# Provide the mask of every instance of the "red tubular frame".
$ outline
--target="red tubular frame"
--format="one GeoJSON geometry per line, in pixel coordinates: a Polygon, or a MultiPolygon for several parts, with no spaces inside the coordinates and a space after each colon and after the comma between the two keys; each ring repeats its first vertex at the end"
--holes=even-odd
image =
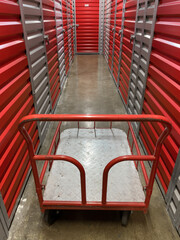
{"type": "Polygon", "coordinates": [[[45,114],[41,115],[30,115],[22,118],[19,124],[19,129],[27,142],[29,154],[33,172],[35,183],[40,205],[42,212],[46,209],[88,209],[111,210],[140,210],[146,212],[148,207],[151,195],[160,153],[161,147],[163,142],[170,132],[171,130],[171,122],[166,118],[162,116],[152,115],[59,115],[51,114],[47,115],[45,114]],[[60,130],[62,121],[74,121],[78,122],[78,129],[80,121],[94,121],[94,129],[95,127],[95,122],[98,121],[102,122],[106,121],[110,121],[110,128],[112,128],[112,122],[116,122],[123,121],[128,122],[129,127],[128,134],[131,132],[133,142],[131,146],[129,140],[128,140],[130,147],[132,153],[135,145],[137,155],[122,156],[114,159],[109,162],[104,169],[103,175],[102,192],[102,201],[96,202],[86,202],[86,180],[85,171],[82,165],[75,159],[68,156],[58,155],[54,155],[60,140],[60,130]],[[116,164],[123,161],[134,161],[136,167],[137,169],[139,161],[146,184],[146,195],[145,202],[107,202],[107,187],[109,170],[116,164]],[[67,161],[75,165],[80,170],[81,188],[81,193],[82,201],[44,201],[42,191],[43,187],[42,183],[49,161],[50,165],[50,169],[54,160],[61,161],[67,161]],[[47,155],[35,155],[35,151],[33,146],[33,142],[24,125],[25,124],[34,121],[58,121],[59,123],[51,144],[47,155]],[[164,124],[164,129],[158,139],[156,145],[153,155],[141,155],[133,129],[130,122],[149,122],[158,122],[164,124]],[[150,177],[148,177],[143,161],[149,161],[153,162],[150,177]],[[36,163],[36,161],[45,161],[39,178],[36,163]]]}

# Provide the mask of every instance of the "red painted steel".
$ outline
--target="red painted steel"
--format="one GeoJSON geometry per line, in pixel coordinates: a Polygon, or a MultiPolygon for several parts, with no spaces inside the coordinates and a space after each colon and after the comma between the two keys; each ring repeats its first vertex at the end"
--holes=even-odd
{"type": "Polygon", "coordinates": [[[77,52],[80,53],[98,53],[98,47],[99,39],[98,41],[99,35],[99,1],[97,0],[87,1],[89,0],[76,0],[76,24],[80,25],[76,28],[77,48],[77,52]]]}
{"type": "Polygon", "coordinates": [[[47,56],[48,64],[48,68],[50,84],[50,88],[52,103],[52,107],[54,108],[60,93],[60,79],[59,72],[57,48],[56,29],[56,25],[54,7],[54,1],[50,0],[42,0],[43,12],[44,25],[45,35],[48,35],[49,39],[49,43],[50,44],[46,43],[47,56]]]}
{"type": "MultiPolygon", "coordinates": [[[[0,54],[1,55],[0,62],[1,79],[0,83],[1,91],[1,130],[0,128],[1,135],[0,139],[1,143],[0,154],[0,189],[9,217],[10,217],[18,198],[30,167],[26,144],[22,137],[19,133],[17,128],[19,120],[25,115],[32,114],[35,112],[33,102],[32,91],[30,82],[27,58],[25,54],[25,46],[23,38],[23,32],[20,17],[20,10],[17,1],[2,0],[0,3],[0,41],[1,45],[0,54]]],[[[28,124],[27,127],[29,133],[32,138],[35,149],[37,149],[39,142],[37,127],[36,123],[32,124],[28,124]]]]}
{"type": "Polygon", "coordinates": [[[130,43],[130,37],[133,33],[134,34],[135,21],[136,15],[136,9],[137,1],[133,0],[127,0],[125,6],[125,18],[124,22],[123,41],[122,52],[121,65],[120,72],[119,85],[119,89],[123,98],[125,103],[127,104],[128,91],[129,85],[130,72],[133,43],[134,42],[130,43]]]}
{"type": "MultiPolygon", "coordinates": [[[[84,209],[115,210],[140,210],[145,212],[147,211],[151,195],[156,172],[159,160],[160,150],[165,139],[169,134],[171,130],[171,124],[169,120],[163,116],[153,115],[54,115],[51,114],[47,115],[33,115],[22,118],[19,124],[19,129],[26,141],[28,146],[35,183],[40,205],[42,212],[46,209],[84,209]],[[94,121],[94,129],[96,121],[110,121],[110,129],[112,126],[112,122],[125,121],[129,123],[137,121],[146,123],[149,122],[163,124],[164,128],[162,132],[159,135],[155,145],[153,154],[141,156],[136,138],[131,126],[129,130],[131,134],[137,153],[136,155],[122,156],[112,160],[108,163],[104,169],[102,187],[102,201],[96,202],[92,202],[86,201],[86,174],[82,165],[75,159],[68,156],[56,155],[52,154],[53,147],[55,152],[60,140],[61,124],[64,121],[74,121],[78,122],[78,128],[80,121],[94,121]],[[140,203],[132,202],[107,202],[106,197],[107,193],[108,173],[112,166],[123,161],[134,161],[136,166],[138,162],[151,161],[153,165],[150,174],[149,178],[143,168],[142,169],[143,174],[146,181],[146,196],[145,201],[140,203]],[[42,181],[49,162],[53,165],[53,161],[61,161],[61,160],[70,162],[76,166],[80,171],[81,191],[81,202],[77,201],[44,201],[42,191],[43,188],[42,181]],[[25,127],[25,124],[33,121],[58,121],[59,123],[51,144],[47,155],[35,155],[32,138],[28,133],[25,127]],[[36,164],[37,161],[45,161],[40,177],[39,177],[36,164]]],[[[132,152],[133,151],[132,146],[130,146],[132,152]]]]}
{"type": "MultiPolygon", "coordinates": [[[[166,193],[171,177],[177,156],[180,145],[180,86],[180,70],[179,66],[180,58],[180,47],[179,49],[180,41],[180,1],[166,0],[168,1],[160,1],[157,12],[157,21],[155,25],[155,32],[152,46],[152,50],[150,60],[149,70],[143,108],[143,113],[148,114],[161,114],[167,117],[171,120],[173,128],[170,135],[166,140],[162,149],[159,166],[158,167],[157,174],[165,193],[166,193]]],[[[146,124],[141,124],[140,135],[148,153],[151,154],[157,137],[162,128],[162,125],[146,124]]]]}

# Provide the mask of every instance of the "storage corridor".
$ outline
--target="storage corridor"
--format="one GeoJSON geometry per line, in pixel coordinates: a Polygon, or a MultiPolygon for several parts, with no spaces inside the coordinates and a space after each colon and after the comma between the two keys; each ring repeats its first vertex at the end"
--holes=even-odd
{"type": "MultiPolygon", "coordinates": [[[[126,239],[124,240],[137,239],[174,240],[179,238],[176,231],[173,227],[165,207],[164,201],[156,182],[155,182],[152,196],[148,212],[146,215],[141,212],[132,212],[127,229],[121,226],[119,213],[110,211],[62,211],[57,221],[51,226],[47,226],[44,222],[39,208],[39,204],[37,196],[35,192],[34,180],[31,174],[11,227],[8,240],[34,240],[38,239],[49,240],[51,239],[56,240],[60,239],[63,240],[75,239],[82,240],[107,240],[126,239]]],[[[55,113],[67,114],[126,114],[124,106],[117,91],[103,56],[93,55],[77,55],[74,59],[65,87],[57,105],[55,113]]],[[[49,135],[47,135],[41,151],[42,155],[46,150],[46,146],[49,140],[49,135]]]]}

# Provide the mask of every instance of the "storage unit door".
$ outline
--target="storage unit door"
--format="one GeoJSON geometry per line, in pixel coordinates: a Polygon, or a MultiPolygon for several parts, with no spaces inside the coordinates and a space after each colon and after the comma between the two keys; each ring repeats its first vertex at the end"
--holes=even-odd
{"type": "Polygon", "coordinates": [[[76,29],[77,47],[77,53],[98,53],[99,49],[98,50],[99,43],[98,38],[99,40],[99,0],[91,0],[93,1],[85,0],[76,0],[76,24],[79,25],[76,29]]]}
{"type": "MultiPolygon", "coordinates": [[[[179,115],[180,97],[180,70],[179,66],[180,58],[180,21],[180,1],[169,1],[160,2],[157,11],[157,20],[155,26],[154,38],[153,41],[147,80],[147,85],[144,98],[143,111],[144,114],[158,114],[166,116],[167,118],[171,120],[173,128],[170,135],[166,140],[162,148],[159,166],[157,172],[160,184],[164,193],[166,193],[171,177],[179,149],[180,145],[180,119],[179,115]]],[[[157,133],[162,129],[161,125],[156,126],[153,124],[142,124],[139,132],[148,153],[151,153],[154,146],[154,143],[157,137],[157,133]]]]}
{"type": "MultiPolygon", "coordinates": [[[[0,126],[1,130],[0,165],[0,190],[9,218],[13,218],[13,213],[28,174],[30,167],[29,157],[28,155],[27,146],[22,136],[18,130],[18,125],[21,118],[26,115],[35,113],[31,84],[25,45],[23,37],[23,29],[21,21],[20,9],[18,3],[15,1],[9,1],[0,1],[0,41],[1,45],[0,52],[0,67],[1,76],[0,80],[1,96],[1,122],[0,126]]],[[[36,123],[26,125],[27,129],[33,140],[34,145],[36,150],[39,144],[39,137],[36,123]]]]}

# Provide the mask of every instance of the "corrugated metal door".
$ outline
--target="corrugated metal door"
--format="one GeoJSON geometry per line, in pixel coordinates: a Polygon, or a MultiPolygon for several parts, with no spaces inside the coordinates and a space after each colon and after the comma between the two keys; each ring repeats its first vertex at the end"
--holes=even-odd
{"type": "Polygon", "coordinates": [[[47,43],[46,44],[47,57],[48,65],[48,71],[49,75],[50,87],[52,106],[53,111],[54,110],[59,96],[60,94],[60,82],[59,69],[58,56],[57,49],[56,30],[56,23],[54,7],[54,1],[50,0],[42,0],[43,14],[43,18],[44,28],[45,34],[48,39],[47,43]]]}
{"type": "Polygon", "coordinates": [[[124,12],[125,10],[124,17],[124,26],[122,42],[122,52],[120,64],[119,83],[119,90],[125,103],[126,104],[127,104],[128,92],[131,63],[132,54],[133,42],[130,42],[130,38],[134,33],[135,21],[136,15],[136,11],[137,1],[135,0],[127,0],[126,2],[124,12]]]}
{"type": "MultiPolygon", "coordinates": [[[[157,173],[161,187],[163,192],[166,193],[171,177],[180,145],[180,119],[179,115],[180,97],[180,70],[179,66],[180,58],[180,24],[179,20],[180,6],[180,1],[172,1],[161,1],[158,7],[157,14],[157,20],[155,26],[155,33],[152,46],[152,50],[150,58],[150,62],[143,106],[143,113],[148,114],[158,114],[166,116],[171,120],[173,127],[170,135],[166,140],[162,148],[159,167],[158,168],[157,173]]],[[[148,153],[151,153],[157,137],[157,133],[161,130],[161,125],[156,126],[153,124],[142,124],[140,131],[140,135],[148,153]]]]}
{"type": "Polygon", "coordinates": [[[65,62],[64,45],[64,39],[63,22],[62,9],[62,5],[61,0],[56,0],[55,3],[55,10],[56,24],[56,28],[57,44],[58,54],[59,68],[60,82],[61,86],[61,90],[62,90],[66,79],[65,62]]]}
{"type": "Polygon", "coordinates": [[[99,0],[77,0],[75,1],[76,13],[76,24],[79,25],[76,30],[77,46],[77,53],[98,53],[99,39],[99,0]]]}
{"type": "MultiPolygon", "coordinates": [[[[23,28],[21,23],[20,8],[16,1],[6,1],[0,1],[0,37],[1,47],[0,52],[1,78],[0,82],[1,92],[1,123],[0,128],[1,135],[0,160],[0,189],[7,212],[9,217],[12,217],[13,210],[15,207],[19,196],[26,180],[30,167],[29,159],[26,144],[18,130],[18,123],[21,118],[26,115],[35,113],[35,107],[34,109],[32,90],[30,80],[30,74],[28,68],[28,62],[26,54],[25,44],[23,38],[23,28]]],[[[26,125],[33,140],[36,150],[39,144],[37,125],[35,123],[26,125]]]]}

